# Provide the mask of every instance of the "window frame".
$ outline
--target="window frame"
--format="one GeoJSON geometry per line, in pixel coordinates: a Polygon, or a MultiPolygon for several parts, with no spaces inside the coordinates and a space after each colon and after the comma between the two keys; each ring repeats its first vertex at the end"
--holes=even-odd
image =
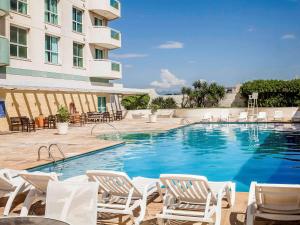
{"type": "Polygon", "coordinates": [[[83,23],[84,17],[83,19],[84,15],[84,10],[81,9],[74,6],[72,8],[72,31],[75,32],[79,33],[83,33],[83,23]],[[79,22],[76,20],[78,16],[77,12],[81,12],[81,22],[79,22]],[[76,10],[76,15],[75,13],[76,17],[74,21],[74,18],[74,10],[76,10]],[[79,24],[81,27],[81,31],[79,31],[78,26],[79,28],[79,24]],[[74,23],[75,25],[75,31],[74,28],[74,23]]]}
{"type": "Polygon", "coordinates": [[[104,50],[99,48],[95,48],[95,60],[103,60],[104,58],[104,50]],[[97,58],[97,51],[103,52],[102,53],[102,58],[97,58]]]}
{"type": "Polygon", "coordinates": [[[16,7],[16,11],[15,9],[12,9],[11,4],[12,0],[10,0],[10,10],[13,12],[18,13],[24,15],[28,15],[28,12],[29,0],[15,0],[17,5],[16,7]],[[20,8],[19,6],[20,2],[25,5],[26,5],[26,13],[24,13],[19,10],[20,8]]]}
{"type": "Polygon", "coordinates": [[[47,9],[47,4],[50,3],[48,2],[53,0],[44,0],[45,9],[44,14],[44,21],[47,23],[55,25],[59,25],[59,9],[58,11],[59,0],[55,0],[56,2],[56,11],[58,12],[54,12],[52,11],[47,9]],[[55,21],[52,19],[53,17],[52,18],[53,14],[56,18],[56,21],[55,21]],[[48,22],[48,18],[47,14],[49,14],[49,20],[48,22]]]}
{"type": "Polygon", "coordinates": [[[56,36],[49,34],[45,34],[45,64],[46,63],[57,65],[59,64],[59,42],[60,38],[56,36]],[[48,50],[46,47],[47,47],[46,40],[47,42],[47,37],[51,38],[50,39],[50,48],[52,48],[52,39],[56,39],[57,41],[57,51],[55,51],[52,49],[48,50]],[[55,55],[57,55],[57,62],[53,62],[53,55],[57,54],[55,55]],[[48,61],[46,56],[47,54],[48,52],[50,55],[50,61],[48,61]]]}
{"type": "Polygon", "coordinates": [[[28,59],[28,29],[19,27],[14,25],[10,25],[10,56],[11,57],[22,59],[28,59]],[[26,42],[25,46],[24,44],[20,44],[19,41],[20,33],[19,35],[19,30],[22,30],[26,32],[26,42]],[[17,30],[17,42],[13,42],[11,36],[11,34],[12,28],[16,28],[17,30]],[[26,57],[21,57],[19,53],[19,51],[20,53],[19,48],[22,47],[26,49],[26,57]],[[11,55],[11,46],[14,45],[17,47],[17,55],[15,56],[16,55],[11,55]]]}
{"type": "Polygon", "coordinates": [[[73,42],[73,67],[78,68],[84,68],[84,44],[76,42],[73,42]],[[79,53],[78,48],[80,46],[82,47],[81,51],[82,49],[82,56],[76,55],[75,54],[74,49],[74,45],[78,46],[77,47],[77,50],[79,53]],[[80,66],[79,60],[81,59],[82,61],[82,66],[80,66]],[[76,59],[76,64],[74,64],[74,59],[76,59]]]}
{"type": "Polygon", "coordinates": [[[94,16],[94,24],[92,24],[96,27],[100,27],[104,26],[104,20],[103,19],[96,16],[94,16]],[[101,25],[96,25],[96,20],[101,21],[101,25]]]}

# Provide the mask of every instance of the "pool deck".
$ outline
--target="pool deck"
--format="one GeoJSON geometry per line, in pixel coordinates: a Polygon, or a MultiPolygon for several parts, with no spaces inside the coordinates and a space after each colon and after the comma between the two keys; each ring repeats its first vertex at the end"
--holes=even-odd
{"type": "MultiPolygon", "coordinates": [[[[56,129],[42,129],[35,132],[28,133],[26,132],[19,132],[0,135],[0,168],[21,169],[26,169],[45,164],[50,162],[53,160],[48,158],[46,149],[41,151],[41,160],[37,161],[39,147],[44,145],[48,146],[53,143],[58,144],[67,158],[102,149],[113,146],[123,142],[103,140],[95,137],[98,135],[108,133],[112,133],[121,132],[134,132],[157,131],[165,131],[176,128],[181,127],[180,119],[176,118],[170,119],[159,119],[157,123],[148,123],[146,119],[116,121],[111,123],[116,129],[110,126],[106,124],[98,124],[95,128],[93,123],[80,127],[71,126],[67,135],[58,135],[56,129]],[[91,135],[91,131],[94,126],[93,135],[91,135]]],[[[53,148],[53,155],[56,161],[62,158],[58,151],[53,148]]]]}

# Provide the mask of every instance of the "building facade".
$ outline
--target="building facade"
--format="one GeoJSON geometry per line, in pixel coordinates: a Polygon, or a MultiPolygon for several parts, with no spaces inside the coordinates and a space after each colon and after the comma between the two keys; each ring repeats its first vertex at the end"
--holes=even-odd
{"type": "Polygon", "coordinates": [[[111,82],[122,78],[122,64],[109,59],[109,52],[121,47],[121,33],[109,26],[110,21],[121,17],[121,3],[117,0],[0,0],[0,130],[7,130],[9,126],[9,117],[18,116],[27,116],[33,119],[40,114],[46,115],[55,114],[60,105],[76,107],[76,111],[81,112],[109,110],[110,106],[111,96],[138,93],[140,90],[127,89],[120,84],[111,82]]]}

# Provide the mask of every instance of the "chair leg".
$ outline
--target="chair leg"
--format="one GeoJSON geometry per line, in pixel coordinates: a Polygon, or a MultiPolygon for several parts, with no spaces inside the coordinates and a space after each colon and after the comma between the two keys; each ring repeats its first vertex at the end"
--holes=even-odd
{"type": "Polygon", "coordinates": [[[21,216],[27,216],[29,212],[31,206],[35,199],[37,198],[38,194],[36,189],[31,189],[26,197],[26,198],[21,209],[20,217],[21,216]]]}

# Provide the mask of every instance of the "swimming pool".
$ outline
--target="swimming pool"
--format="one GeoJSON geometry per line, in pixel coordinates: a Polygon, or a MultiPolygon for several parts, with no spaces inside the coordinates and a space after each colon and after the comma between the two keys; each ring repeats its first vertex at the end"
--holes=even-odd
{"type": "MultiPolygon", "coordinates": [[[[196,124],[166,132],[158,133],[138,133],[120,135],[126,144],[104,151],[100,151],[54,165],[48,165],[32,169],[46,172],[53,171],[61,173],[63,179],[78,175],[84,174],[87,169],[107,169],[127,172],[131,177],[142,176],[156,178],[163,173],[195,174],[207,176],[209,180],[216,181],[231,180],[237,183],[237,191],[248,191],[250,182],[253,181],[273,183],[300,183],[300,128],[290,124],[196,124]]],[[[115,138],[111,135],[98,137],[101,138],[115,138]]]]}

